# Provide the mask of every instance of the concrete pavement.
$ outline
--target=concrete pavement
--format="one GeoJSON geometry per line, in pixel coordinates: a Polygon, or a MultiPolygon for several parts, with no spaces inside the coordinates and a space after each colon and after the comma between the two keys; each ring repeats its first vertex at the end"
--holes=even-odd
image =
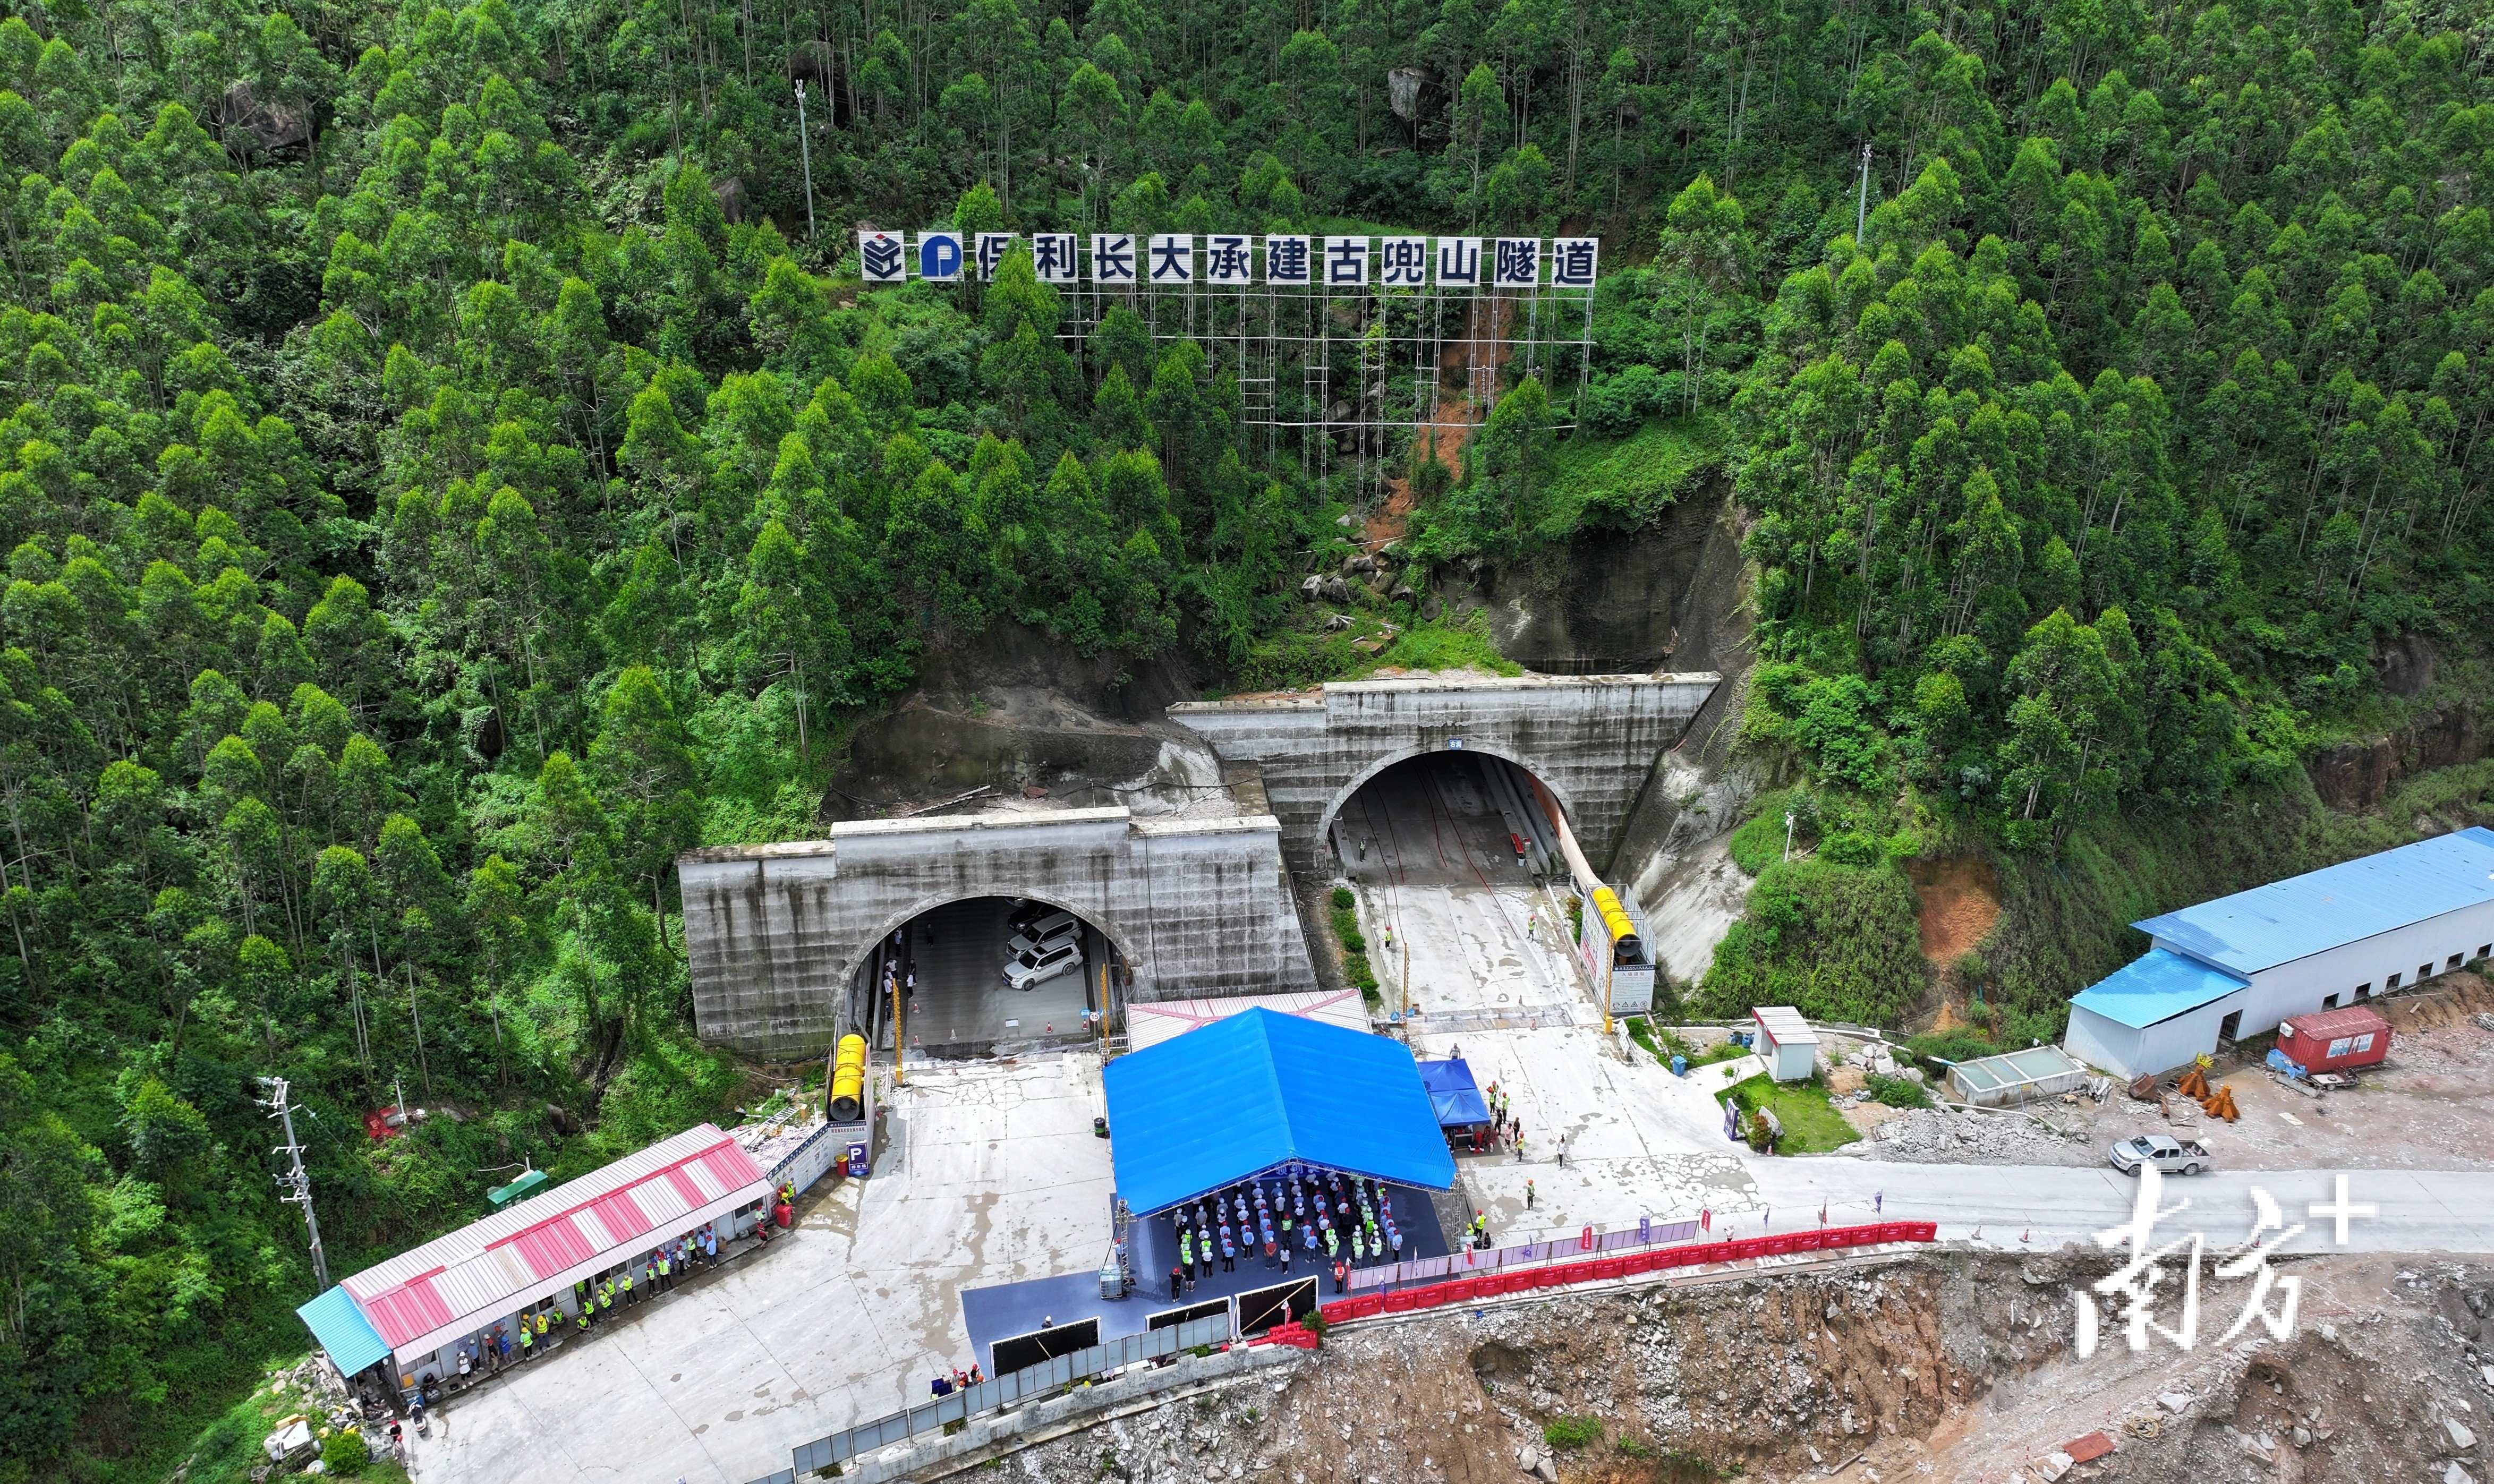
{"type": "Polygon", "coordinates": [[[1110,1147],[1089,1131],[1101,1107],[1098,1058],[1072,1053],[1005,1065],[911,1069],[907,1087],[887,1095],[892,1137],[871,1179],[839,1185],[791,1231],[735,1267],[694,1283],[441,1408],[431,1439],[413,1439],[412,1474],[422,1484],[490,1481],[689,1480],[693,1484],[741,1484],[786,1467],[792,1445],[925,1400],[933,1372],[972,1363],[958,1298],[960,1288],[1095,1266],[1106,1249],[1110,1147]]]}
{"type": "MultiPolygon", "coordinates": [[[[1814,1227],[1823,1202],[1832,1226],[1885,1219],[1934,1221],[1942,1240],[1976,1240],[1987,1247],[2047,1249],[2070,1240],[2092,1246],[2097,1233],[2129,1221],[2139,1185],[2108,1165],[2099,1169],[2034,1166],[1885,1164],[1828,1157],[1744,1160],[1762,1212],[1738,1218],[1740,1235],[1814,1227]]],[[[2168,1238],[2197,1228],[2218,1247],[2246,1240],[2255,1220],[2254,1188],[2273,1197],[2287,1226],[2304,1225],[2304,1233],[2278,1249],[2289,1252],[2494,1252],[2494,1172],[2345,1171],[2348,1202],[2377,1206],[2377,1215],[2350,1217],[2342,1246],[2333,1216],[2310,1214],[2310,1206],[2336,1204],[2338,1170],[2219,1171],[2164,1178],[2159,1201],[2168,1209],[2185,1200],[2188,1208],[2159,1226],[2168,1238]]]]}

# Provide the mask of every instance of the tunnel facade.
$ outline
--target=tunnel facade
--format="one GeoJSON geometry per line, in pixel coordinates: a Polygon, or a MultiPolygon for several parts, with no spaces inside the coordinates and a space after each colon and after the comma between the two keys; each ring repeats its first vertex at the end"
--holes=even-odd
{"type": "Polygon", "coordinates": [[[1140,1002],[1312,990],[1317,984],[1282,868],[1279,822],[1269,815],[1180,820],[1136,818],[1125,808],[837,823],[825,840],[689,851],[679,860],[697,1031],[703,1041],[759,1056],[818,1054],[837,1032],[853,973],[881,936],[935,905],[979,896],[1033,896],[1088,919],[1116,948],[1133,977],[1120,998],[1140,1002]]]}
{"type": "Polygon", "coordinates": [[[1552,791],[1595,862],[1607,861],[1658,754],[1676,743],[1721,678],[1711,673],[1571,677],[1409,678],[1325,684],[1317,694],[1180,704],[1169,708],[1170,718],[1203,734],[1225,765],[1253,765],[1281,831],[1281,849],[1293,871],[1323,869],[1323,832],[1359,785],[1399,761],[1433,751],[1475,748],[1519,764],[1552,791]]]}

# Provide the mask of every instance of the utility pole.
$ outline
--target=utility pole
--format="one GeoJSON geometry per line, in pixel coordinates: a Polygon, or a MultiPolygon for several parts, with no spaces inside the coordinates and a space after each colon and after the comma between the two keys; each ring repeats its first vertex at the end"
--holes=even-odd
{"type": "Polygon", "coordinates": [[[805,80],[801,77],[795,81],[795,92],[800,120],[801,164],[803,168],[806,200],[809,240],[815,233],[814,206],[810,176],[810,163],[806,111],[806,92],[805,80]]]}
{"type": "Polygon", "coordinates": [[[894,1063],[894,1083],[896,1087],[903,1085],[902,1058],[905,1047],[899,975],[896,964],[886,977],[891,995],[895,1045],[894,1063]]]}
{"type": "Polygon", "coordinates": [[[1868,173],[1872,158],[1872,147],[1867,140],[1862,147],[1860,167],[1860,181],[1857,199],[1857,227],[1855,238],[1858,250],[1867,227],[1867,197],[1868,173]]]}
{"type": "Polygon", "coordinates": [[[1783,861],[1788,863],[1790,859],[1790,853],[1793,833],[1796,822],[1796,816],[1795,812],[1787,811],[1784,821],[1787,827],[1787,833],[1782,856],[1783,861]]]}
{"type": "Polygon", "coordinates": [[[281,1121],[287,1141],[273,1152],[289,1157],[289,1169],[273,1178],[287,1193],[280,1198],[302,1207],[318,1291],[324,1292],[331,1285],[325,1261],[325,1253],[317,1224],[309,1176],[301,1159],[302,1149],[291,1122],[292,1105],[287,1079],[264,1077],[257,1079],[271,1095],[261,1105],[274,1109],[271,1115],[281,1121]]]}

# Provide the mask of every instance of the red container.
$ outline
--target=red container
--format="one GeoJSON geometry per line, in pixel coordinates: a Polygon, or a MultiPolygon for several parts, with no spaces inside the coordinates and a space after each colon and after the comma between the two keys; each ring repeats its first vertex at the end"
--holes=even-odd
{"type": "Polygon", "coordinates": [[[2289,1060],[2311,1072],[2336,1071],[2379,1064],[2387,1058],[2391,1039],[2390,1027],[2385,1018],[2367,1007],[2357,1006],[2289,1017],[2280,1021],[2275,1045],[2289,1060]]]}

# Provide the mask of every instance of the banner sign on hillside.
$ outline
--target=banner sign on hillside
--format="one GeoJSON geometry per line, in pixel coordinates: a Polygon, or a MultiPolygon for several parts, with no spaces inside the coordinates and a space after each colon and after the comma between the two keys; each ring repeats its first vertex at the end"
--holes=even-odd
{"type": "MultiPolygon", "coordinates": [[[[1599,245],[1597,237],[1525,238],[1432,237],[1416,235],[1091,234],[1049,232],[1028,237],[1032,265],[1041,281],[1059,287],[1186,288],[1191,287],[1322,286],[1329,290],[1406,289],[1591,289],[1596,284],[1599,245]]],[[[913,235],[867,229],[858,232],[861,276],[867,284],[992,280],[1021,235],[931,228],[913,235]]]]}

